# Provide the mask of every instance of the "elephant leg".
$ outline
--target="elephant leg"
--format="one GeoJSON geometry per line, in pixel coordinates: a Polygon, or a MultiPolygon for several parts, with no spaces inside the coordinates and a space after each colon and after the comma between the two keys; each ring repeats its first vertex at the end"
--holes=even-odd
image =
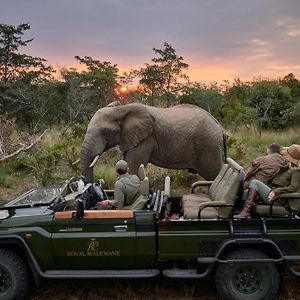
{"type": "Polygon", "coordinates": [[[127,161],[129,168],[129,173],[132,174],[137,174],[140,165],[143,164],[146,166],[148,164],[151,154],[153,150],[153,144],[150,139],[148,139],[134,148],[126,152],[124,156],[126,161],[127,161]]]}
{"type": "Polygon", "coordinates": [[[200,175],[207,180],[214,180],[215,178],[218,174],[221,169],[224,162],[223,161],[222,150],[217,148],[218,149],[210,149],[201,152],[201,156],[198,159],[198,163],[197,170],[199,175],[200,175]]]}

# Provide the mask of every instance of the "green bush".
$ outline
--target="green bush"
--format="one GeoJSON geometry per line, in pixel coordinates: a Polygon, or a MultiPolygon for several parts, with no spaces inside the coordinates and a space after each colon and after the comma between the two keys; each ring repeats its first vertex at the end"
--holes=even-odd
{"type": "Polygon", "coordinates": [[[245,146],[240,140],[232,135],[229,135],[227,139],[228,150],[228,156],[238,161],[238,160],[242,159],[246,155],[246,151],[245,146]]]}

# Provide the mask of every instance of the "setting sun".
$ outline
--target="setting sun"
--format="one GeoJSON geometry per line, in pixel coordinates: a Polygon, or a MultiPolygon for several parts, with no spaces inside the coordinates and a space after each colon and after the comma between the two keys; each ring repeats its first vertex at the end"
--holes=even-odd
{"type": "Polygon", "coordinates": [[[124,86],[123,86],[118,90],[122,93],[125,93],[129,90],[124,86]]]}

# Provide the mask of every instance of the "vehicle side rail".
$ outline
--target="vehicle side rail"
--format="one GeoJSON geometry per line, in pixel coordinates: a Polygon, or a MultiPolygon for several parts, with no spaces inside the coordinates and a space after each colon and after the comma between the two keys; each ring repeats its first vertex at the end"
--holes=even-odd
{"type": "Polygon", "coordinates": [[[122,279],[122,278],[126,279],[147,278],[151,278],[159,275],[160,271],[156,269],[140,269],[136,270],[48,270],[43,273],[43,278],[71,278],[75,279],[86,278],[115,278],[122,279]]]}
{"type": "MultiPolygon", "coordinates": [[[[201,264],[216,263],[242,263],[246,262],[257,263],[265,263],[269,262],[280,263],[284,261],[285,261],[285,259],[284,257],[277,259],[268,258],[262,259],[228,259],[228,260],[213,258],[215,257],[210,258],[204,257],[203,259],[198,257],[197,262],[201,264]]],[[[300,257],[299,255],[299,259],[300,261],[300,257]]]]}

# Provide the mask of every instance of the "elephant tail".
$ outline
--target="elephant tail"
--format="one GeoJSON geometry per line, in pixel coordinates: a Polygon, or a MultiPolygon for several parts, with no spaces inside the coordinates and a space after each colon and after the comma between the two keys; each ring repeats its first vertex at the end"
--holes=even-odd
{"type": "Polygon", "coordinates": [[[226,164],[227,158],[227,136],[225,132],[223,134],[223,142],[224,156],[224,161],[226,164]]]}

